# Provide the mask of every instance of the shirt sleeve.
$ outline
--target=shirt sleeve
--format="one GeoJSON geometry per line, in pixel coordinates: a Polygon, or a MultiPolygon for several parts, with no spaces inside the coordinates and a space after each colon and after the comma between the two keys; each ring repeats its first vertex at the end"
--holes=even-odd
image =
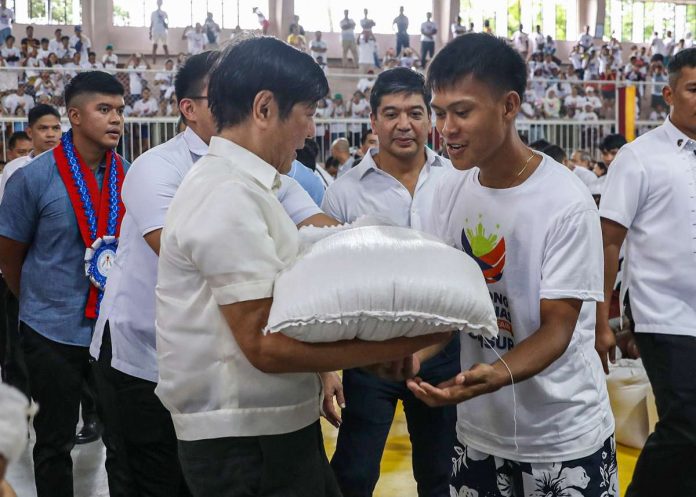
{"type": "Polygon", "coordinates": [[[315,202],[296,180],[285,175],[281,175],[281,186],[277,194],[277,197],[288,215],[293,221],[297,225],[312,216],[322,213],[322,211],[315,202]]]}
{"type": "Polygon", "coordinates": [[[342,223],[347,223],[347,214],[343,211],[339,197],[340,190],[335,187],[336,183],[333,183],[325,192],[322,202],[321,207],[326,214],[342,223]]]}
{"type": "Polygon", "coordinates": [[[134,162],[126,175],[122,191],[122,198],[128,214],[133,218],[138,229],[142,236],[163,227],[166,214],[173,198],[182,180],[181,173],[159,155],[153,154],[146,154],[134,162]]]}
{"type": "Polygon", "coordinates": [[[27,169],[23,168],[16,172],[7,182],[0,207],[0,235],[19,242],[28,244],[32,241],[38,222],[40,208],[37,204],[38,200],[35,190],[36,182],[27,177],[27,169]]]}
{"type": "Polygon", "coordinates": [[[597,209],[588,208],[567,215],[558,220],[547,235],[541,270],[540,299],[549,299],[553,300],[567,298],[599,302],[603,301],[603,255],[602,236],[597,209]]]}
{"type": "Polygon", "coordinates": [[[641,162],[630,148],[622,148],[609,168],[600,206],[600,216],[618,223],[626,228],[630,228],[641,206],[646,201],[649,192],[647,172],[641,162]]]}
{"type": "Polygon", "coordinates": [[[285,267],[276,250],[274,241],[271,235],[273,226],[278,221],[262,208],[267,201],[247,186],[236,182],[226,182],[213,189],[201,204],[190,211],[178,228],[176,235],[184,255],[189,258],[210,286],[217,305],[226,305],[245,301],[271,297],[276,274],[285,267]]]}

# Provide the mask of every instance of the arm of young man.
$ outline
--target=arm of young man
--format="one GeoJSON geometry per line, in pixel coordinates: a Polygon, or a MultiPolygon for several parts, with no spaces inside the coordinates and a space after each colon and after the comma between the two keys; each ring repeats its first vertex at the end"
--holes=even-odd
{"type": "Polygon", "coordinates": [[[575,328],[582,302],[575,299],[566,299],[552,300],[542,299],[540,303],[541,326],[538,330],[502,357],[504,361],[498,360],[491,364],[475,364],[472,368],[437,386],[431,385],[418,378],[407,380],[407,385],[414,395],[431,407],[456,404],[480,395],[493,392],[511,383],[512,377],[517,384],[537,374],[545,369],[563,354],[567,348],[575,328]]]}

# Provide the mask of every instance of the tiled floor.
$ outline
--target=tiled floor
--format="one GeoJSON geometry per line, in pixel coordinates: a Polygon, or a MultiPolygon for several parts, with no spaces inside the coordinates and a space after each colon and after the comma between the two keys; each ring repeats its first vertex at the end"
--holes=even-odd
{"type": "MultiPolygon", "coordinates": [[[[388,440],[382,463],[381,477],[375,493],[375,497],[415,497],[416,492],[411,470],[410,444],[403,411],[399,409],[388,440]]],[[[73,454],[75,481],[75,497],[108,497],[106,473],[104,469],[104,448],[100,441],[90,444],[76,447],[73,454]]],[[[7,479],[20,497],[36,497],[34,486],[30,452],[28,448],[20,461],[9,468],[7,479]]],[[[619,447],[619,476],[622,496],[630,480],[638,453],[637,450],[619,447]]],[[[324,428],[325,442],[329,458],[333,452],[337,430],[325,423],[324,428]]]]}

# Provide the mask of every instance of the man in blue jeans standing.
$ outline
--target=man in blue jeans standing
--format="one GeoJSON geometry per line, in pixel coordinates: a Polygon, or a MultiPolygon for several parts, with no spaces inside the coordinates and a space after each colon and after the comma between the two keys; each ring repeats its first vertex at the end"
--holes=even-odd
{"type": "MultiPolygon", "coordinates": [[[[391,220],[395,225],[423,229],[423,222],[429,218],[429,208],[435,186],[442,175],[453,167],[451,163],[426,147],[430,125],[430,96],[422,76],[406,68],[396,68],[383,73],[377,78],[371,94],[371,129],[379,138],[379,149],[372,147],[357,166],[349,170],[327,189],[322,206],[327,214],[342,222],[351,222],[363,215],[374,215],[391,220]]],[[[403,382],[387,381],[360,369],[344,370],[343,380],[346,405],[342,412],[343,422],[339,431],[336,451],[331,463],[344,497],[367,497],[372,495],[379,477],[380,462],[398,400],[403,401],[413,452],[413,470],[420,497],[448,497],[452,447],[455,441],[456,410],[453,406],[432,409],[414,397],[403,382]]],[[[442,352],[423,364],[419,374],[437,383],[447,380],[460,371],[458,339],[453,339],[442,352]]]]}

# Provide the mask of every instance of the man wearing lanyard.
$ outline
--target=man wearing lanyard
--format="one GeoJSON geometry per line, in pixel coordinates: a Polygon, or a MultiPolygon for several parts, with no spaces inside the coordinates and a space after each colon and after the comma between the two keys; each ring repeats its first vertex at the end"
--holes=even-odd
{"type": "MultiPolygon", "coordinates": [[[[379,148],[370,148],[360,163],[333,183],[326,192],[322,206],[326,213],[342,222],[352,222],[362,215],[374,215],[391,220],[396,225],[422,229],[422,221],[427,218],[433,192],[440,177],[452,167],[449,161],[438,156],[425,146],[431,126],[429,99],[423,76],[406,68],[395,68],[379,75],[371,93],[371,128],[379,140],[379,148]]],[[[413,469],[420,496],[449,496],[450,451],[455,441],[456,409],[452,406],[432,409],[413,396],[404,383],[385,380],[359,369],[348,369],[343,376],[346,402],[332,466],[345,497],[371,496],[378,480],[381,457],[393,419],[397,400],[403,400],[413,451],[413,469]]],[[[446,349],[423,366],[421,373],[437,384],[459,373],[459,340],[452,340],[446,349]]]]}
{"type": "Polygon", "coordinates": [[[635,331],[635,339],[655,396],[659,421],[639,456],[627,496],[696,495],[696,475],[691,467],[696,448],[696,386],[693,379],[696,372],[696,193],[696,108],[693,95],[696,88],[696,49],[685,49],[674,56],[669,66],[669,81],[662,94],[671,108],[670,115],[663,124],[621,148],[609,169],[600,207],[604,246],[605,302],[598,307],[597,337],[608,345],[613,345],[613,334],[608,324],[609,304],[618,269],[620,250],[625,241],[625,256],[623,264],[622,293],[626,293],[635,331]]]}
{"type": "MultiPolygon", "coordinates": [[[[42,155],[14,174],[7,184],[0,209],[0,267],[10,290],[18,297],[21,341],[31,381],[31,396],[41,407],[34,421],[36,443],[33,451],[37,496],[69,497],[73,495],[72,462],[70,452],[74,444],[75,430],[78,419],[81,387],[90,370],[88,348],[109,266],[112,262],[124,208],[120,200],[120,189],[128,164],[114,152],[123,131],[124,88],[113,76],[102,72],[84,72],[75,77],[65,89],[65,102],[72,129],[62,137],[60,145],[51,152],[42,155]]],[[[107,465],[111,495],[121,495],[115,479],[117,459],[112,459],[113,453],[107,449],[107,465]]],[[[110,440],[105,433],[105,443],[110,447],[110,440]]]]}
{"type": "MultiPolygon", "coordinates": [[[[190,57],[178,72],[175,83],[181,114],[187,129],[169,141],[145,153],[132,164],[123,188],[123,200],[127,210],[123,223],[118,257],[105,292],[90,351],[97,360],[97,379],[100,391],[114,391],[114,405],[105,406],[107,426],[123,439],[129,470],[139,494],[153,496],[172,497],[190,494],[182,476],[177,453],[177,441],[170,414],[154,393],[158,378],[155,341],[155,291],[161,232],[169,205],[184,177],[195,162],[207,153],[210,140],[215,132],[215,125],[207,101],[207,76],[218,56],[218,52],[206,52],[190,57]]],[[[278,198],[295,223],[321,225],[335,222],[322,214],[320,209],[295,181],[286,176],[278,198]]],[[[333,381],[332,385],[341,384],[333,374],[327,374],[324,381],[333,381]]],[[[333,399],[327,397],[326,408],[332,409],[333,399]]]]}

